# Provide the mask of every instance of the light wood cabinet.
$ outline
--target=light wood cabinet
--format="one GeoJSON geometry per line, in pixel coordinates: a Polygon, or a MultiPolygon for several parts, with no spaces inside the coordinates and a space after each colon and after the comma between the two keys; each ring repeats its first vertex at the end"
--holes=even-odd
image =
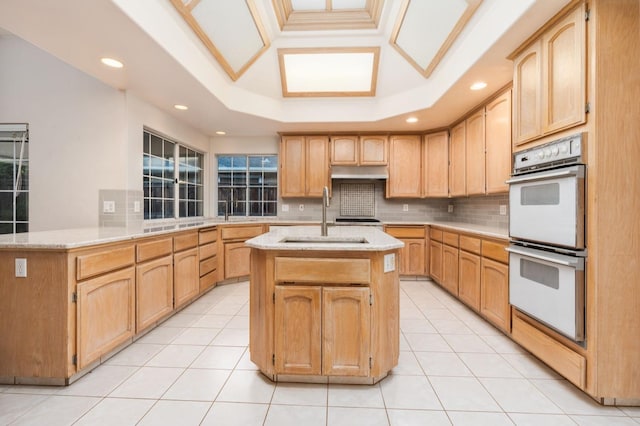
{"type": "Polygon", "coordinates": [[[173,312],[173,258],[169,251],[169,254],[163,257],[136,265],[136,334],[153,325],[158,321],[173,312]]]}
{"type": "Polygon", "coordinates": [[[174,308],[178,308],[183,306],[196,297],[199,293],[199,268],[198,243],[198,231],[191,231],[174,236],[173,241],[173,246],[174,254],[173,258],[174,266],[173,270],[174,274],[173,285],[174,283],[174,308]]]}
{"type": "Polygon", "coordinates": [[[77,369],[82,369],[100,358],[100,356],[112,350],[132,338],[135,333],[135,283],[136,275],[134,266],[86,280],[77,284],[77,369]]]}
{"type": "Polygon", "coordinates": [[[360,137],[360,144],[359,165],[364,166],[386,166],[388,163],[388,137],[380,135],[369,135],[360,137]]]}
{"type": "Polygon", "coordinates": [[[442,283],[443,277],[443,267],[442,269],[443,261],[443,245],[440,241],[430,240],[430,246],[429,250],[430,258],[429,267],[430,275],[433,280],[438,283],[442,283]]]}
{"type": "Polygon", "coordinates": [[[244,242],[249,239],[262,234],[264,229],[262,225],[250,225],[248,226],[227,226],[221,227],[221,243],[223,271],[223,275],[224,279],[245,277],[250,274],[251,258],[250,254],[251,252],[250,248],[245,246],[244,242]]]}
{"type": "Polygon", "coordinates": [[[443,244],[442,249],[442,276],[441,285],[453,295],[458,296],[459,274],[459,258],[458,260],[459,250],[457,246],[447,244],[443,244]]]}
{"type": "Polygon", "coordinates": [[[214,286],[218,280],[218,263],[217,248],[218,250],[217,237],[218,231],[216,227],[212,228],[202,229],[199,232],[199,273],[200,278],[199,283],[199,289],[200,293],[205,291],[214,286]]]}
{"type": "Polygon", "coordinates": [[[480,268],[480,256],[475,254],[460,250],[459,255],[459,290],[458,295],[459,299],[471,307],[476,311],[480,312],[480,283],[481,279],[480,268]]]}
{"type": "Polygon", "coordinates": [[[500,328],[509,333],[511,321],[509,299],[509,288],[508,265],[483,257],[481,261],[481,303],[480,310],[481,314],[491,322],[500,328]]]}
{"type": "Polygon", "coordinates": [[[389,198],[397,197],[408,198],[420,198],[422,195],[422,181],[420,177],[422,168],[422,141],[420,135],[392,135],[389,139],[389,176],[387,180],[387,187],[386,196],[389,198]]]}
{"type": "Polygon", "coordinates": [[[331,165],[352,165],[354,166],[359,164],[360,141],[358,136],[335,136],[330,138],[331,154],[331,165]]]}
{"type": "Polygon", "coordinates": [[[329,165],[329,136],[283,136],[280,145],[280,185],[281,197],[322,197],[323,186],[330,186],[329,165]]]}
{"type": "Polygon", "coordinates": [[[511,90],[508,90],[486,105],[485,110],[485,156],[486,172],[485,181],[487,194],[501,193],[508,192],[508,186],[505,182],[510,178],[512,157],[511,144],[511,90]]]}
{"type": "Polygon", "coordinates": [[[477,195],[485,193],[485,111],[483,107],[465,120],[466,126],[466,160],[465,164],[466,168],[465,178],[466,182],[466,195],[477,195]]]}
{"type": "Polygon", "coordinates": [[[569,13],[545,31],[525,49],[514,58],[514,146],[522,144],[542,135],[546,135],[584,123],[586,119],[586,31],[584,3],[581,2],[569,13]]]}
{"type": "Polygon", "coordinates": [[[399,250],[399,257],[398,262],[400,275],[409,275],[422,276],[427,274],[426,267],[426,247],[425,228],[416,226],[387,226],[384,231],[403,242],[405,246],[399,250]]]}
{"type": "MultiPolygon", "coordinates": [[[[447,197],[449,189],[448,187],[449,145],[448,131],[442,131],[435,133],[425,135],[424,139],[423,162],[423,196],[428,197],[447,197]]],[[[414,168],[413,173],[416,173],[414,168]]],[[[404,167],[408,168],[406,164],[404,167]]]]}
{"type": "Polygon", "coordinates": [[[450,144],[449,185],[449,195],[452,197],[462,196],[466,195],[466,126],[464,120],[451,129],[450,144]]]}

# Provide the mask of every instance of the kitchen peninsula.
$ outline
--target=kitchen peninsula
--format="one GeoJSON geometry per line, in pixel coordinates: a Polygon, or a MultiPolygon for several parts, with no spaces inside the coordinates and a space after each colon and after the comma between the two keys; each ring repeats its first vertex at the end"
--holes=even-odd
{"type": "Polygon", "coordinates": [[[322,236],[318,226],[294,226],[290,227],[271,227],[271,231],[245,242],[251,249],[250,302],[250,345],[251,359],[265,375],[275,381],[326,382],[373,384],[385,377],[398,362],[399,352],[399,272],[397,266],[398,252],[404,243],[373,227],[330,227],[327,236],[322,236]]]}

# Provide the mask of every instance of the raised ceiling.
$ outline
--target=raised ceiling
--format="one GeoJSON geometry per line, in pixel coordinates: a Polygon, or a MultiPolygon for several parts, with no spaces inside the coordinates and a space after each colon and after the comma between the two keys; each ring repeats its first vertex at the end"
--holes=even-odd
{"type": "MultiPolygon", "coordinates": [[[[431,6],[446,3],[453,8],[447,25],[459,28],[431,40],[424,35],[406,35],[398,24],[414,6],[428,0],[257,0],[247,1],[259,22],[254,31],[217,18],[208,18],[205,32],[213,38],[220,57],[215,55],[171,1],[189,5],[190,0],[56,0],[23,0],[0,3],[0,27],[114,87],[127,90],[210,135],[221,129],[232,135],[263,135],[283,131],[412,131],[446,126],[511,80],[511,64],[505,57],[570,0],[436,0],[431,6]],[[374,96],[321,97],[307,96],[298,98],[284,96],[278,51],[289,49],[318,49],[379,48],[379,57],[374,96]],[[126,66],[119,70],[107,69],[98,62],[104,55],[122,60],[126,66]],[[470,92],[468,87],[477,80],[485,80],[489,85],[484,91],[470,92]],[[228,40],[252,47],[237,53],[228,40]],[[188,104],[189,111],[174,111],[173,104],[188,104]],[[404,121],[410,114],[420,119],[415,125],[404,121]],[[337,22],[343,26],[328,30],[328,22],[337,22]],[[311,9],[313,4],[325,5],[321,11],[311,9]],[[436,58],[436,65],[427,70],[436,58]]],[[[206,2],[200,1],[223,12],[236,7],[239,0],[206,2]]],[[[413,31],[437,26],[435,22],[422,26],[413,13],[413,31]]]]}

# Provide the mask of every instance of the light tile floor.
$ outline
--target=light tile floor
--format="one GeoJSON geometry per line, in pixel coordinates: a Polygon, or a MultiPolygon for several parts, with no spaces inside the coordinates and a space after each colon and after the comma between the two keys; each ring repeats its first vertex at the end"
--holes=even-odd
{"type": "Polygon", "coordinates": [[[217,287],[69,387],[0,386],[0,425],[243,425],[350,425],[570,425],[640,425],[640,408],[601,407],[524,351],[485,321],[430,281],[401,281],[401,351],[399,364],[389,376],[374,386],[274,384],[260,374],[250,360],[248,350],[248,282],[217,287]]]}

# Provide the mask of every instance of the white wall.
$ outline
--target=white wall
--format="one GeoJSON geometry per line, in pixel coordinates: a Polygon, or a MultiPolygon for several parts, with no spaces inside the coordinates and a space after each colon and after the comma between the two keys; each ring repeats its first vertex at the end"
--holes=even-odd
{"type": "Polygon", "coordinates": [[[30,171],[29,219],[31,231],[98,226],[99,189],[142,190],[142,128],[147,126],[207,154],[209,138],[132,95],[112,88],[66,64],[49,54],[14,36],[4,34],[0,39],[0,123],[29,123],[29,149],[30,171]]]}

